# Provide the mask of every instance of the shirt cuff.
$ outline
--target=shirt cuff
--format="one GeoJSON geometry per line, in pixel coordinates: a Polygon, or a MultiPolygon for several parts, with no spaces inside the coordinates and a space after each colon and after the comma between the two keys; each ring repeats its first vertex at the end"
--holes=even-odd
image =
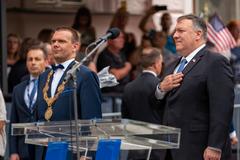
{"type": "Polygon", "coordinates": [[[161,91],[158,83],[155,93],[155,97],[159,100],[163,99],[166,94],[166,92],[161,91]]]}
{"type": "Polygon", "coordinates": [[[207,148],[211,149],[212,150],[217,151],[221,153],[222,152],[221,149],[213,147],[208,146],[207,148]]]}
{"type": "Polygon", "coordinates": [[[235,129],[234,131],[229,134],[230,138],[233,138],[237,136],[236,133],[235,129]]]}

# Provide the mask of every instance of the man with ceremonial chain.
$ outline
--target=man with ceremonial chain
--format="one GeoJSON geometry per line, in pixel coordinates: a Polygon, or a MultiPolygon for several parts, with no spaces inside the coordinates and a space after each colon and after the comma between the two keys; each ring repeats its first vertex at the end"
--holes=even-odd
{"type": "MultiPolygon", "coordinates": [[[[59,27],[53,32],[51,40],[51,45],[53,53],[54,58],[56,63],[52,68],[48,70],[41,75],[39,79],[39,86],[37,104],[37,119],[40,121],[61,121],[72,120],[74,119],[73,96],[73,88],[71,80],[67,82],[64,79],[67,74],[67,71],[71,69],[76,62],[75,60],[76,54],[79,49],[80,45],[80,40],[79,35],[77,31],[69,27],[59,27]]],[[[101,118],[101,94],[99,86],[99,81],[97,75],[84,66],[80,66],[78,71],[76,73],[77,85],[77,89],[78,119],[86,119],[101,118]]]]}

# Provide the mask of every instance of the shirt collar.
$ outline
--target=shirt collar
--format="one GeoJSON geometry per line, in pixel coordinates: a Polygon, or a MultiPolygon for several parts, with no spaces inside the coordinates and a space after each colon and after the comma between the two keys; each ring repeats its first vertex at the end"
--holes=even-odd
{"type": "MultiPolygon", "coordinates": [[[[191,53],[186,57],[185,58],[187,61],[188,62],[192,61],[191,60],[200,50],[206,46],[206,44],[203,44],[200,46],[191,53]]],[[[182,58],[184,58],[183,56],[182,58]]]]}
{"type": "Polygon", "coordinates": [[[30,75],[30,81],[35,80],[33,79],[38,79],[38,77],[33,77],[33,75],[30,75]]]}
{"type": "MultiPolygon", "coordinates": [[[[59,64],[62,64],[64,66],[64,70],[63,68],[64,72],[69,65],[71,63],[76,59],[73,58],[71,59],[70,59],[62,63],[59,64]]],[[[56,65],[58,65],[57,63],[56,65]]]]}
{"type": "Polygon", "coordinates": [[[154,72],[150,70],[144,70],[141,72],[146,73],[148,73],[153,74],[156,78],[157,76],[158,75],[154,72]]]}

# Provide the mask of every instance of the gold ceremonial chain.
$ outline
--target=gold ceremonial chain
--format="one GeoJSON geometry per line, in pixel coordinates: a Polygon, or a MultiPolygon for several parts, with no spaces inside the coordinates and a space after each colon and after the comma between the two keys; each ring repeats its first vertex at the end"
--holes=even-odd
{"type": "Polygon", "coordinates": [[[49,87],[49,83],[50,79],[53,74],[53,71],[50,71],[47,78],[47,81],[43,89],[43,93],[44,99],[46,102],[48,106],[47,105],[47,110],[45,111],[45,115],[44,115],[46,120],[49,121],[51,118],[53,114],[52,106],[53,104],[59,96],[63,91],[64,90],[66,81],[64,81],[59,85],[57,89],[57,93],[53,96],[55,97],[50,98],[52,97],[49,98],[47,94],[49,87]]]}

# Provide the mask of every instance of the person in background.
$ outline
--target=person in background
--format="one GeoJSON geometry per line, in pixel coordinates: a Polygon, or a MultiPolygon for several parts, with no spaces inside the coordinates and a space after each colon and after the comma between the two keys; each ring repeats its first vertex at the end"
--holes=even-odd
{"type": "Polygon", "coordinates": [[[129,60],[130,64],[132,65],[131,76],[131,80],[133,80],[137,77],[138,77],[139,73],[140,75],[142,71],[141,61],[141,57],[143,50],[147,48],[151,48],[152,46],[149,36],[149,34],[144,34],[142,37],[140,46],[135,49],[134,52],[130,55],[129,60]]]}
{"type": "Polygon", "coordinates": [[[136,48],[136,40],[135,36],[132,32],[128,32],[126,31],[126,27],[128,23],[129,19],[129,12],[127,10],[127,6],[123,3],[121,7],[118,9],[114,15],[110,24],[110,28],[116,27],[120,29],[122,32],[124,36],[124,47],[122,48],[122,52],[124,53],[127,60],[129,60],[129,58],[132,54],[136,48]]]}
{"type": "MultiPolygon", "coordinates": [[[[165,46],[165,48],[169,50],[170,52],[175,54],[176,52],[176,47],[173,40],[171,30],[172,22],[172,18],[169,12],[164,12],[160,18],[161,33],[162,32],[164,32],[166,35],[167,40],[165,46]]],[[[156,6],[153,6],[147,10],[146,13],[141,20],[139,24],[139,27],[143,33],[146,33],[152,30],[155,30],[156,32],[156,28],[153,26],[151,26],[152,28],[147,27],[147,24],[150,18],[150,17],[159,11],[156,6]]]]}
{"type": "Polygon", "coordinates": [[[125,39],[124,40],[124,35],[121,31],[118,37],[114,39],[110,39],[107,41],[107,45],[105,49],[99,54],[97,61],[97,67],[98,71],[100,71],[105,67],[110,66],[109,72],[113,74],[119,82],[120,83],[116,86],[112,87],[106,87],[102,89],[102,92],[107,93],[107,92],[122,93],[125,85],[130,81],[130,72],[132,67],[130,63],[126,60],[125,55],[122,49],[124,47],[124,43],[125,39]]]}
{"type": "Polygon", "coordinates": [[[51,68],[51,65],[55,64],[55,63],[51,47],[50,43],[52,34],[53,33],[53,29],[47,28],[43,28],[38,34],[37,39],[42,42],[43,42],[47,51],[47,59],[48,63],[47,67],[50,68],[51,68]]]}
{"type": "Polygon", "coordinates": [[[15,86],[20,83],[22,78],[28,74],[29,74],[26,65],[26,53],[27,53],[29,48],[34,45],[39,45],[41,42],[35,39],[31,38],[25,38],[22,43],[19,53],[19,60],[13,65],[8,77],[8,92],[11,93],[12,93],[14,86],[15,86]]]}
{"type": "Polygon", "coordinates": [[[53,34],[53,29],[47,28],[43,28],[38,34],[37,39],[42,42],[45,43],[50,43],[52,32],[53,34]]]}
{"type": "MultiPolygon", "coordinates": [[[[86,55],[85,54],[85,50],[88,45],[96,40],[96,33],[95,29],[92,25],[92,16],[91,12],[87,7],[83,6],[84,7],[80,7],[77,12],[72,27],[80,33],[80,40],[81,46],[79,51],[76,56],[76,60],[80,62],[86,55]]],[[[96,62],[96,54],[93,54],[87,61],[83,63],[86,66],[92,71],[96,73],[97,73],[97,70],[95,62],[96,62]]]]}
{"type": "Polygon", "coordinates": [[[177,51],[182,57],[174,62],[166,70],[161,82],[157,85],[155,95],[161,105],[159,105],[160,109],[164,105],[163,124],[181,129],[180,144],[180,149],[162,150],[162,155],[158,159],[173,160],[212,160],[228,160],[231,156],[231,147],[229,135],[230,124],[232,117],[234,101],[234,86],[232,70],[228,60],[220,54],[213,53],[206,48],[207,34],[207,29],[205,21],[203,19],[193,15],[185,15],[178,18],[173,37],[175,42],[177,51]]]}
{"type": "Polygon", "coordinates": [[[0,160],[4,160],[4,158],[6,147],[7,140],[6,139],[6,133],[5,129],[7,117],[6,115],[7,115],[6,111],[6,107],[4,99],[2,92],[2,90],[0,90],[0,160]]]}
{"type": "Polygon", "coordinates": [[[231,49],[231,60],[234,73],[235,83],[238,84],[240,83],[240,20],[234,20],[230,21],[227,25],[227,27],[232,35],[236,42],[236,46],[235,47],[231,49]]]}
{"type": "Polygon", "coordinates": [[[96,33],[95,29],[92,25],[92,16],[90,11],[87,7],[83,6],[84,7],[80,7],[77,12],[75,17],[74,20],[72,27],[72,28],[76,30],[81,34],[85,34],[85,33],[91,36],[91,38],[92,36],[95,42],[96,37],[96,33]]]}
{"type": "Polygon", "coordinates": [[[172,22],[172,18],[169,12],[164,12],[166,13],[163,13],[161,17],[161,21],[160,23],[162,28],[162,32],[165,32],[167,36],[167,41],[165,47],[165,48],[169,50],[173,53],[176,54],[176,48],[172,35],[171,30],[172,22]]]}
{"type": "Polygon", "coordinates": [[[19,59],[19,52],[21,45],[21,41],[20,37],[16,34],[10,33],[9,35],[8,33],[7,40],[7,63],[8,67],[7,72],[8,73],[10,72],[11,68],[19,59]]]}
{"type": "MultiPolygon", "coordinates": [[[[240,82],[240,20],[231,20],[227,25],[228,30],[229,30],[236,42],[236,46],[235,47],[231,49],[231,56],[230,60],[233,70],[236,89],[237,89],[238,85],[240,82]]],[[[235,128],[234,127],[233,122],[231,123],[230,132],[230,136],[232,145],[234,145],[238,143],[238,139],[235,128]]]]}
{"type": "MultiPolygon", "coordinates": [[[[143,50],[141,56],[141,63],[143,70],[141,74],[134,80],[126,85],[124,89],[123,97],[122,102],[122,108],[121,112],[122,114],[122,118],[137,120],[157,124],[161,124],[162,114],[162,110],[158,108],[158,103],[153,103],[153,94],[156,90],[156,86],[160,80],[157,76],[161,73],[163,60],[160,49],[150,47],[143,50]]],[[[128,159],[135,160],[145,160],[147,156],[146,152],[138,151],[131,151],[128,155],[128,159]]],[[[158,160],[159,158],[156,150],[151,152],[151,160],[158,160]]]]}
{"type": "MultiPolygon", "coordinates": [[[[16,86],[14,88],[12,96],[12,105],[10,123],[27,123],[36,121],[35,117],[36,105],[37,94],[38,86],[38,78],[41,73],[44,72],[47,62],[47,53],[45,49],[43,44],[39,45],[36,45],[29,48],[26,57],[26,65],[30,75],[25,78],[26,79],[16,86]]],[[[35,147],[32,145],[25,144],[25,136],[10,136],[10,160],[31,160],[35,159],[35,147]]]]}
{"type": "MultiPolygon", "coordinates": [[[[77,61],[82,62],[80,61],[88,55],[92,48],[90,47],[88,51],[88,53],[84,53],[86,52],[86,48],[92,43],[95,41],[95,37],[92,37],[92,34],[89,34],[88,32],[84,32],[86,33],[81,34],[81,38],[80,43],[81,41],[81,46],[78,53],[77,52],[76,59],[77,61]]],[[[96,50],[95,53],[91,54],[93,55],[89,57],[83,64],[86,66],[92,71],[96,73],[97,73],[97,68],[95,62],[96,64],[96,50]]]]}
{"type": "Polygon", "coordinates": [[[47,64],[48,62],[47,67],[50,68],[51,68],[51,66],[55,64],[55,62],[52,49],[51,46],[51,44],[49,43],[44,43],[47,53],[47,64]]]}
{"type": "Polygon", "coordinates": [[[161,31],[157,31],[157,32],[153,30],[152,31],[150,34],[150,39],[152,46],[157,48],[161,50],[162,52],[163,60],[164,64],[164,68],[166,68],[174,61],[178,58],[178,56],[173,54],[172,53],[172,52],[167,49],[166,48],[165,46],[167,42],[167,34],[165,32],[161,31]]]}
{"type": "Polygon", "coordinates": [[[160,10],[157,10],[155,6],[151,6],[148,10],[147,8],[145,15],[142,18],[139,23],[139,26],[138,26],[140,30],[141,30],[143,34],[145,34],[152,30],[156,30],[156,28],[153,23],[152,21],[151,24],[152,25],[148,25],[150,20],[152,20],[151,18],[154,14],[158,12],[160,10]]]}
{"type": "Polygon", "coordinates": [[[159,107],[151,101],[152,95],[156,89],[156,85],[158,84],[160,80],[157,76],[161,73],[163,60],[161,53],[161,50],[152,47],[150,48],[143,49],[141,56],[141,61],[140,61],[143,69],[142,73],[134,80],[130,82],[125,86],[123,95],[122,112],[122,117],[125,118],[137,120],[152,123],[161,124],[161,115],[159,111],[159,107]]]}

